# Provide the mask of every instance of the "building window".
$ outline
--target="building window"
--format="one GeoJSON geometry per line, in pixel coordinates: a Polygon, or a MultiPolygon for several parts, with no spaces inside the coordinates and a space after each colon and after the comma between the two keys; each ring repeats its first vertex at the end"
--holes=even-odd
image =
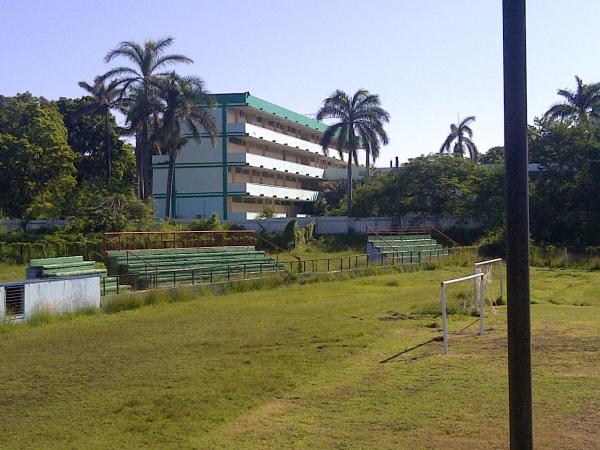
{"type": "Polygon", "coordinates": [[[262,117],[257,116],[256,119],[257,122],[262,123],[262,117]]]}

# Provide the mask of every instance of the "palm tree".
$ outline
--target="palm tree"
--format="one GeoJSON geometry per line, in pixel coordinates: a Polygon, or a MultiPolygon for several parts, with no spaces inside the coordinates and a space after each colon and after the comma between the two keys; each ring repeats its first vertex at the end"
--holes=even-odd
{"type": "Polygon", "coordinates": [[[165,217],[172,218],[173,206],[172,201],[174,185],[175,162],[181,148],[187,143],[187,139],[183,136],[182,126],[189,130],[195,140],[200,141],[204,131],[211,139],[214,148],[217,129],[215,121],[210,109],[215,107],[216,101],[205,89],[203,80],[194,76],[181,77],[172,71],[160,81],[158,97],[164,104],[160,126],[157,130],[157,140],[161,153],[168,154],[169,158],[165,212],[165,217]]]}
{"type": "Polygon", "coordinates": [[[576,125],[587,120],[591,117],[596,118],[600,118],[600,83],[588,85],[584,84],[579,76],[575,76],[577,86],[575,91],[567,89],[558,89],[557,94],[566,100],[562,103],[556,103],[546,112],[544,117],[554,120],[566,120],[571,121],[576,125]]]}
{"type": "Polygon", "coordinates": [[[342,159],[344,151],[348,154],[347,173],[347,191],[348,215],[352,217],[352,159],[358,165],[357,151],[361,143],[366,152],[375,159],[379,154],[381,144],[387,145],[389,141],[388,135],[384,129],[384,124],[389,122],[390,114],[383,109],[378,95],[370,94],[367,90],[359,89],[351,98],[343,90],[337,90],[323,101],[323,105],[318,112],[316,117],[319,121],[327,118],[338,119],[336,123],[329,126],[323,135],[321,143],[325,155],[328,149],[333,143],[339,152],[342,159]]]}
{"type": "Polygon", "coordinates": [[[108,71],[102,78],[119,77],[124,86],[133,90],[135,95],[134,100],[130,102],[130,108],[136,108],[128,112],[128,119],[135,122],[129,122],[129,126],[136,134],[136,159],[140,165],[138,182],[140,198],[147,199],[152,193],[152,174],[151,159],[152,155],[150,137],[152,122],[157,116],[155,98],[157,94],[159,81],[166,73],[161,71],[170,65],[178,63],[190,64],[194,61],[182,54],[164,54],[174,41],[173,37],[166,37],[158,40],[147,40],[142,44],[132,41],[123,41],[106,55],[104,59],[107,63],[118,57],[123,57],[129,60],[133,66],[119,66],[108,71]]]}
{"type": "Polygon", "coordinates": [[[478,157],[478,151],[476,146],[472,140],[473,132],[469,125],[475,121],[475,116],[469,116],[458,123],[450,125],[451,132],[447,137],[441,147],[439,153],[452,152],[453,155],[462,157],[467,151],[471,160],[476,161],[478,157]]]}
{"type": "Polygon", "coordinates": [[[78,82],[80,87],[89,93],[94,99],[93,103],[88,103],[81,106],[76,113],[74,117],[77,119],[85,115],[99,115],[103,116],[104,122],[104,134],[105,154],[107,170],[107,182],[110,187],[112,176],[111,147],[112,129],[110,117],[110,110],[120,108],[123,100],[124,91],[119,80],[113,80],[106,86],[105,80],[98,76],[91,85],[83,81],[78,82]]]}

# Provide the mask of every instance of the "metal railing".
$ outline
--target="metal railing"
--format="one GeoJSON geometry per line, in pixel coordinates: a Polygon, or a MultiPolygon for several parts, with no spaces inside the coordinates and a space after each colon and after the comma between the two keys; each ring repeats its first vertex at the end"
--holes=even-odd
{"type": "Polygon", "coordinates": [[[225,231],[182,231],[164,232],[160,231],[154,232],[107,232],[103,234],[103,252],[116,251],[151,249],[165,249],[211,247],[232,246],[254,246],[256,243],[256,234],[254,231],[242,230],[227,230],[225,231]]]}
{"type": "Polygon", "coordinates": [[[283,266],[288,273],[323,273],[363,269],[372,266],[386,266],[417,265],[437,260],[443,257],[447,257],[450,253],[450,249],[433,249],[429,250],[420,250],[387,252],[341,256],[333,258],[326,258],[308,259],[297,261],[279,261],[279,264],[283,266]]]}
{"type": "Polygon", "coordinates": [[[151,288],[168,287],[174,287],[178,285],[192,285],[211,284],[219,282],[253,279],[267,274],[271,275],[285,271],[280,263],[264,262],[251,262],[235,264],[224,266],[215,266],[200,268],[167,269],[141,272],[131,272],[103,277],[101,285],[101,293],[104,297],[111,290],[112,283],[105,278],[114,278],[116,282],[114,293],[119,294],[123,290],[123,286],[129,286],[134,290],[143,290],[151,288]],[[124,284],[133,281],[133,285],[124,284]]]}
{"type": "MultiPolygon", "coordinates": [[[[419,265],[440,260],[471,248],[467,247],[458,247],[454,248],[385,252],[373,254],[365,254],[347,255],[330,258],[300,259],[285,261],[267,261],[255,262],[251,261],[223,266],[215,266],[200,268],[162,269],[146,270],[142,272],[121,274],[112,276],[116,279],[116,294],[120,293],[123,279],[134,281],[131,288],[139,290],[162,287],[174,287],[178,285],[202,285],[239,280],[244,280],[278,274],[285,272],[292,274],[303,274],[307,273],[320,274],[365,269],[371,267],[388,267],[412,265],[419,265]]],[[[103,279],[102,295],[106,295],[106,280],[103,279]]],[[[297,255],[289,255],[297,258],[297,255]]]]}

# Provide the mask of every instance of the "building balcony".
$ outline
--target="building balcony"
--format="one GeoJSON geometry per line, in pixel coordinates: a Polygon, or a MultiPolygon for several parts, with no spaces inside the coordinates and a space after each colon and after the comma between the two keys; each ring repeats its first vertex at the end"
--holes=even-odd
{"type": "Polygon", "coordinates": [[[317,199],[318,191],[285,187],[281,186],[275,186],[247,182],[243,183],[228,183],[228,192],[245,192],[247,196],[274,198],[283,200],[302,201],[314,201],[317,199]]]}
{"type": "MultiPolygon", "coordinates": [[[[264,128],[248,123],[229,123],[227,126],[227,133],[233,135],[244,135],[262,140],[268,143],[273,143],[309,152],[314,154],[323,155],[322,147],[318,144],[264,128]]],[[[333,149],[329,149],[328,156],[333,159],[341,160],[337,150],[333,149]]]]}
{"type": "Polygon", "coordinates": [[[246,164],[251,167],[260,168],[286,173],[309,177],[322,179],[324,174],[325,170],[320,168],[277,159],[250,153],[228,153],[228,164],[246,164]]]}

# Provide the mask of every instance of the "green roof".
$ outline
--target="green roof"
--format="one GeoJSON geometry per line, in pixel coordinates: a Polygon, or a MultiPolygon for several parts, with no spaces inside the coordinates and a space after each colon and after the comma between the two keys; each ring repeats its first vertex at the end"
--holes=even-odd
{"type": "Polygon", "coordinates": [[[298,113],[251,95],[248,91],[244,93],[231,93],[215,94],[216,99],[218,104],[221,105],[225,103],[231,106],[243,106],[250,107],[254,109],[262,111],[267,114],[271,114],[283,119],[291,121],[310,128],[323,133],[329,127],[324,123],[298,113]]]}

